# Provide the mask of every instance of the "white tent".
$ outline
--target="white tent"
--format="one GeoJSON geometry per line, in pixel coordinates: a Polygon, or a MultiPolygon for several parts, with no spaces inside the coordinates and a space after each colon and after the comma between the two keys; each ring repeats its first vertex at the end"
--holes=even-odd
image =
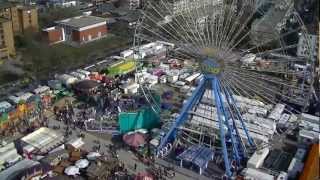
{"type": "Polygon", "coordinates": [[[80,169],[88,167],[89,163],[90,162],[86,159],[81,159],[77,161],[76,161],[75,165],[77,166],[75,167],[82,168],[80,169]]]}
{"type": "Polygon", "coordinates": [[[66,175],[71,176],[77,175],[80,174],[79,169],[78,167],[74,166],[71,166],[67,167],[64,171],[66,175]]]}
{"type": "Polygon", "coordinates": [[[87,159],[91,160],[95,160],[96,158],[101,156],[101,154],[97,152],[92,152],[88,153],[87,157],[86,155],[87,159]]]}
{"type": "Polygon", "coordinates": [[[135,130],[135,132],[138,132],[143,134],[147,134],[148,132],[148,130],[146,129],[137,129],[139,130],[135,130]]]}

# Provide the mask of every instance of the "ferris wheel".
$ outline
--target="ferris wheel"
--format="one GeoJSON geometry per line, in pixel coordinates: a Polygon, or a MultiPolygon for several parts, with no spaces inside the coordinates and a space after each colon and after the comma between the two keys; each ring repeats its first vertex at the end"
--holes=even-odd
{"type": "MultiPolygon", "coordinates": [[[[303,56],[297,52],[300,39],[307,39],[307,31],[299,15],[295,10],[294,1],[272,0],[156,0],[148,1],[142,11],[142,16],[137,25],[134,41],[134,48],[138,55],[136,60],[139,65],[137,71],[142,71],[144,66],[152,63],[138,53],[145,43],[160,42],[174,44],[174,46],[167,55],[182,62],[187,59],[193,62],[195,71],[201,73],[202,77],[184,104],[177,117],[171,122],[167,124],[167,133],[161,140],[158,151],[161,155],[177,140],[183,141],[188,144],[204,144],[222,151],[225,170],[228,177],[232,176],[232,164],[240,165],[243,159],[248,157],[249,150],[272,144],[274,133],[272,127],[268,132],[267,121],[274,126],[283,114],[289,118],[305,110],[312,95],[314,67],[310,45],[307,40],[304,44],[303,56]],[[277,114],[277,110],[284,113],[277,114]],[[266,136],[258,134],[264,132],[266,136]],[[210,142],[203,140],[209,138],[210,142]],[[262,137],[271,137],[266,139],[262,137]]],[[[161,108],[158,102],[156,102],[151,88],[141,82],[140,86],[146,98],[154,110],[158,112],[161,108]]],[[[296,127],[296,121],[285,121],[289,124],[285,131],[289,131],[296,127]]]]}

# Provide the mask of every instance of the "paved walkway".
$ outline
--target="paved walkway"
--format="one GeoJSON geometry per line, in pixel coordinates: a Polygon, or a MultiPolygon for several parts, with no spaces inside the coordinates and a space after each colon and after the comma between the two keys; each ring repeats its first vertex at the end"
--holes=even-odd
{"type": "MultiPolygon", "coordinates": [[[[108,147],[105,146],[113,143],[109,139],[105,137],[108,135],[102,134],[98,134],[96,133],[92,134],[84,131],[77,128],[74,131],[71,127],[73,134],[66,139],[68,140],[76,138],[80,131],[85,134],[85,138],[82,139],[85,143],[82,148],[88,151],[92,151],[93,147],[97,145],[93,142],[99,139],[101,146],[100,152],[108,152],[108,147]]],[[[142,171],[145,171],[150,168],[138,160],[136,156],[132,152],[124,150],[118,150],[117,152],[119,156],[119,160],[123,162],[127,168],[130,173],[135,174],[142,171]],[[134,170],[134,164],[137,164],[137,170],[134,170]]],[[[210,178],[205,177],[201,176],[197,173],[178,166],[174,166],[175,172],[175,177],[171,178],[167,178],[165,179],[182,180],[209,180],[210,178]]],[[[56,120],[52,112],[47,112],[46,114],[49,120],[49,127],[60,126],[59,132],[64,133],[64,128],[67,126],[61,122],[56,120]]],[[[166,167],[172,167],[173,164],[171,164],[161,159],[156,159],[156,165],[166,167]]]]}

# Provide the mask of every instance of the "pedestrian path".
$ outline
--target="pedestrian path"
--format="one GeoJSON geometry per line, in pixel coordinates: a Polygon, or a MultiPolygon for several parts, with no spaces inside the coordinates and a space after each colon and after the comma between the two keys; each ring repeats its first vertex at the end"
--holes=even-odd
{"type": "MultiPolygon", "coordinates": [[[[166,179],[179,180],[206,180],[219,179],[217,178],[210,178],[203,176],[202,176],[195,172],[172,164],[173,163],[168,163],[168,162],[161,159],[156,159],[155,164],[156,166],[165,167],[170,167],[174,166],[175,172],[175,177],[171,178],[165,177],[166,179]]],[[[117,152],[120,162],[124,163],[125,166],[130,174],[136,174],[139,172],[143,172],[147,171],[150,167],[144,164],[139,160],[137,158],[132,152],[121,149],[117,151],[117,152]],[[134,167],[134,164],[137,164],[137,168],[135,171],[134,167]]],[[[83,147],[85,150],[90,151],[92,150],[92,147],[96,145],[94,142],[95,140],[99,140],[101,144],[101,152],[108,152],[108,148],[104,146],[113,143],[106,138],[99,137],[96,136],[81,130],[77,128],[73,129],[75,130],[72,129],[73,133],[72,134],[68,139],[76,138],[77,134],[81,131],[85,134],[85,138],[83,140],[85,143],[83,147]]],[[[63,128],[67,126],[61,122],[56,120],[54,115],[52,113],[48,112],[47,117],[49,117],[49,125],[51,126],[56,125],[60,125],[61,127],[60,132],[64,132],[63,128]]]]}

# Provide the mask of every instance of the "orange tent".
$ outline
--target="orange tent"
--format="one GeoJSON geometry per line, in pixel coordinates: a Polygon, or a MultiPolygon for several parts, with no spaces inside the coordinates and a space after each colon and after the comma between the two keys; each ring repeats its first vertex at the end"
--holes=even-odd
{"type": "Polygon", "coordinates": [[[319,164],[320,152],[320,148],[319,144],[313,144],[308,154],[307,160],[306,160],[303,171],[300,176],[299,179],[300,180],[314,180],[319,179],[319,164]]]}

